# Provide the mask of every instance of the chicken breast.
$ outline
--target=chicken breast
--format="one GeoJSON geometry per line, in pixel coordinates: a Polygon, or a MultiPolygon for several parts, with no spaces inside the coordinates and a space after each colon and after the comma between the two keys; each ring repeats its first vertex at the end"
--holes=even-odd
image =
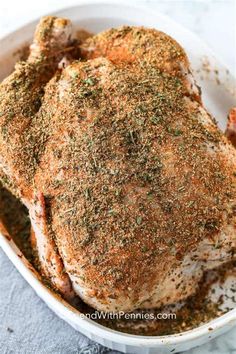
{"type": "MultiPolygon", "coordinates": [[[[23,141],[24,160],[18,153],[13,156],[8,151],[13,134],[10,124],[3,135],[4,120],[1,116],[1,151],[2,169],[29,209],[33,230],[33,242],[38,251],[43,273],[52,283],[53,287],[69,298],[77,295],[94,308],[105,311],[131,311],[138,308],[152,308],[184,299],[195,292],[204,271],[218,266],[234,258],[236,243],[235,227],[236,207],[236,154],[232,145],[218,128],[214,120],[202,105],[200,91],[194,81],[186,54],[177,42],[162,32],[140,27],[123,27],[104,32],[86,40],[80,47],[82,61],[74,61],[56,74],[44,87],[39,110],[30,114],[30,123],[26,126],[19,121],[20,133],[29,137],[23,141]]],[[[1,96],[5,97],[6,88],[15,96],[15,87],[7,79],[1,86],[1,96]]],[[[15,100],[16,107],[22,112],[22,106],[15,100]]]]}

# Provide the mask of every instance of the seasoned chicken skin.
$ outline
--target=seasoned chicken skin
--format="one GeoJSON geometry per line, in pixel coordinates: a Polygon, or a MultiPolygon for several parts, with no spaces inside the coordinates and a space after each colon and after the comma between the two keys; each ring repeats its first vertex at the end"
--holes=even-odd
{"type": "Polygon", "coordinates": [[[80,47],[81,61],[73,61],[65,68],[55,73],[51,80],[48,76],[43,83],[43,92],[35,94],[40,98],[40,104],[36,110],[33,99],[29,99],[20,80],[18,91],[11,81],[17,71],[1,84],[2,110],[7,111],[5,96],[12,95],[8,102],[15,102],[14,115],[6,126],[7,114],[0,116],[0,133],[2,170],[12,188],[29,208],[33,230],[32,235],[33,243],[38,251],[43,274],[50,280],[55,288],[69,299],[76,294],[95,309],[107,311],[131,311],[138,308],[151,308],[181,300],[195,292],[203,272],[231,260],[234,256],[236,244],[235,226],[236,208],[236,152],[202,104],[199,90],[193,79],[186,54],[177,42],[165,34],[156,30],[134,27],[124,27],[104,32],[86,40],[80,47]],[[32,108],[26,120],[22,119],[25,106],[30,100],[32,108]],[[16,128],[20,139],[16,142],[16,128]]]}

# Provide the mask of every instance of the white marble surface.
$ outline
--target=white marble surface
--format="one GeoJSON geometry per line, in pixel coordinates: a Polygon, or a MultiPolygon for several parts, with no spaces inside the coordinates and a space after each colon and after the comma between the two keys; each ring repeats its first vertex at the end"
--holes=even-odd
{"type": "MultiPolygon", "coordinates": [[[[56,317],[36,296],[10,263],[4,254],[0,250],[0,353],[18,353],[22,354],[29,353],[79,353],[78,349],[89,342],[83,337],[78,337],[75,331],[56,317]],[[57,338],[63,339],[63,346],[57,338]],[[14,332],[7,330],[9,326],[14,332]],[[52,344],[47,345],[48,341],[52,344]],[[36,319],[38,313],[38,322],[36,319]]],[[[171,17],[200,36],[214,51],[217,57],[221,59],[236,76],[236,0],[181,0],[153,0],[139,1],[130,1],[140,3],[157,10],[171,17]]],[[[79,0],[42,0],[38,1],[26,0],[6,0],[0,2],[0,37],[28,22],[40,16],[68,6],[77,4],[79,0]]],[[[227,354],[236,353],[236,328],[234,330],[202,347],[189,351],[188,354],[227,354]]]]}

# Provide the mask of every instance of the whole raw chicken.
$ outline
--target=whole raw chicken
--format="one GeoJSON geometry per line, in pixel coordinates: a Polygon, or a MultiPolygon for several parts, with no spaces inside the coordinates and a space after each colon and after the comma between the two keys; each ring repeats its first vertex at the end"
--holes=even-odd
{"type": "Polygon", "coordinates": [[[236,153],[234,148],[218,128],[214,120],[202,105],[200,91],[192,76],[187,56],[179,44],[169,36],[156,30],[139,27],[124,27],[106,31],[84,41],[80,46],[80,60],[71,60],[71,25],[69,20],[46,16],[38,26],[28,60],[17,64],[15,70],[0,86],[0,175],[3,182],[28,207],[32,225],[32,244],[37,251],[42,273],[63,296],[70,301],[77,295],[94,308],[106,311],[131,311],[138,308],[152,308],[184,299],[195,292],[204,271],[233,259],[236,245],[236,153]]]}

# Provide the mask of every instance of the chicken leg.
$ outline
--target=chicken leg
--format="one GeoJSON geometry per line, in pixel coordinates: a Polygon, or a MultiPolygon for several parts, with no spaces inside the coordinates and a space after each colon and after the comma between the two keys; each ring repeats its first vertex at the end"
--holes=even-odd
{"type": "Polygon", "coordinates": [[[17,63],[14,72],[0,84],[0,110],[1,114],[0,121],[0,144],[1,148],[0,163],[0,176],[5,186],[21,199],[28,208],[32,224],[32,236],[33,244],[37,249],[42,272],[53,283],[56,278],[56,288],[68,298],[72,298],[71,282],[66,274],[55,243],[46,222],[42,222],[46,212],[44,198],[34,186],[33,179],[42,151],[41,146],[47,137],[37,131],[40,124],[46,127],[48,123],[44,108],[41,105],[46,85],[54,75],[60,75],[57,72],[59,63],[71,50],[71,24],[69,20],[55,17],[43,17],[36,29],[33,43],[30,48],[30,54],[26,62],[17,63]]]}

